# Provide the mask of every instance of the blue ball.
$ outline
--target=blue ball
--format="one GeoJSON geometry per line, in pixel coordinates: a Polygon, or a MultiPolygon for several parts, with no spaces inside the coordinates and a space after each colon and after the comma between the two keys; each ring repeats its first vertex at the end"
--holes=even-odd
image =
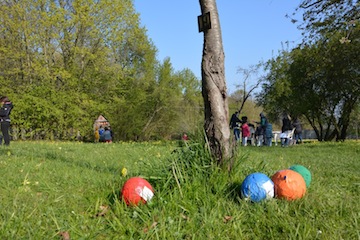
{"type": "Polygon", "coordinates": [[[274,184],[270,178],[266,175],[262,173],[255,173],[248,175],[244,180],[241,186],[241,196],[242,198],[251,200],[253,202],[258,202],[265,199],[273,198],[274,196],[274,184]]]}

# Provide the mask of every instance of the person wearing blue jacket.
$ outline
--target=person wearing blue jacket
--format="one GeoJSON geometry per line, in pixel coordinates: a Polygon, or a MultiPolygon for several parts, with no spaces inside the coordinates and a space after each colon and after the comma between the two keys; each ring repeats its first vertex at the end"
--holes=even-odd
{"type": "Polygon", "coordinates": [[[103,134],[104,138],[104,141],[107,143],[112,143],[112,135],[111,131],[109,127],[105,127],[105,130],[103,134]]]}
{"type": "Polygon", "coordinates": [[[272,125],[273,124],[267,123],[265,131],[265,140],[266,146],[272,146],[272,136],[273,138],[272,129],[272,125]]]}
{"type": "MultiPolygon", "coordinates": [[[[260,116],[260,122],[257,122],[260,126],[262,134],[263,134],[263,144],[266,146],[270,146],[268,145],[271,144],[266,141],[269,140],[270,135],[269,134],[268,121],[266,117],[262,111],[259,116],[260,116]]],[[[272,131],[272,127],[271,125],[271,129],[272,131]]],[[[262,144],[261,142],[260,147],[262,144]]],[[[270,139],[271,141],[271,138],[270,139]]]]}

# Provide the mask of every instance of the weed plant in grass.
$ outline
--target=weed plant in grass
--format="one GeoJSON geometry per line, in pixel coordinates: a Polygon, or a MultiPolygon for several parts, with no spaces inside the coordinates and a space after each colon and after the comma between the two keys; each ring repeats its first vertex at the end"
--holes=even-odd
{"type": "Polygon", "coordinates": [[[72,239],[360,239],[359,225],[360,213],[360,205],[358,199],[360,191],[360,142],[328,143],[308,143],[287,148],[275,147],[239,147],[235,159],[235,166],[230,174],[224,169],[213,164],[202,140],[190,141],[181,147],[173,142],[94,144],[87,144],[63,142],[13,142],[9,148],[0,147],[0,239],[60,239],[59,232],[68,233],[72,239]],[[257,203],[253,203],[240,199],[240,187],[243,180],[249,173],[260,172],[272,176],[276,171],[290,167],[295,164],[299,164],[308,168],[312,174],[312,182],[304,198],[294,201],[274,199],[257,203]],[[128,207],[119,198],[119,191],[126,180],[134,176],[141,176],[148,180],[155,189],[155,196],[148,204],[135,207],[128,207]],[[121,170],[125,166],[128,170],[128,176],[122,177],[121,170]]]}

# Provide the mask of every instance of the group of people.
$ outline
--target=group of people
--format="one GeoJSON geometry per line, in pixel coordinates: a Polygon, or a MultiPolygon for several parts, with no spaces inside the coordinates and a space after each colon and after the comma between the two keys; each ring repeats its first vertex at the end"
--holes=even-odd
{"type": "MultiPolygon", "coordinates": [[[[253,124],[248,123],[248,118],[245,116],[240,119],[238,110],[231,116],[230,123],[230,127],[233,131],[234,136],[236,142],[242,141],[242,146],[247,146],[250,139],[252,145],[261,146],[272,146],[272,141],[273,135],[272,128],[272,124],[268,122],[268,120],[264,113],[260,113],[260,121],[255,123],[257,124],[256,128],[253,124]]],[[[293,132],[297,143],[302,143],[302,127],[299,119],[295,117],[295,120],[292,124],[290,118],[287,114],[283,119],[281,143],[283,147],[289,145],[289,136],[293,132]]]]}
{"type": "Polygon", "coordinates": [[[241,137],[242,146],[247,146],[250,139],[251,144],[254,145],[261,146],[265,145],[267,146],[271,146],[272,132],[272,126],[267,119],[263,113],[260,114],[260,122],[256,122],[257,124],[256,130],[254,125],[248,122],[248,118],[244,115],[240,120],[238,110],[232,116],[230,120],[230,127],[233,131],[236,142],[239,142],[241,137]]]}
{"type": "Polygon", "coordinates": [[[248,123],[248,118],[245,116],[242,117],[240,121],[239,117],[239,113],[237,110],[232,116],[230,122],[230,128],[234,130],[233,131],[235,138],[236,142],[240,141],[240,133],[241,135],[242,145],[245,146],[247,146],[248,140],[251,136],[252,132],[251,131],[251,127],[253,130],[253,125],[248,123]]]}
{"type": "Polygon", "coordinates": [[[9,132],[11,119],[10,121],[10,114],[13,108],[13,104],[12,103],[7,96],[3,96],[1,97],[0,98],[0,119],[1,131],[0,140],[0,144],[1,146],[4,139],[4,144],[5,146],[9,146],[10,144],[10,136],[9,132]]]}
{"type": "Polygon", "coordinates": [[[112,131],[109,125],[104,127],[105,126],[100,125],[99,127],[97,126],[96,126],[94,134],[95,134],[95,142],[99,142],[112,143],[113,135],[112,131]]]}

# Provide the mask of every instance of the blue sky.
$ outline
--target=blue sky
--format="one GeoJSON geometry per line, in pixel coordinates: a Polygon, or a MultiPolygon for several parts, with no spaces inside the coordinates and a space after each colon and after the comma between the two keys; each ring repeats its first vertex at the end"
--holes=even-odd
{"type": "MultiPolygon", "coordinates": [[[[247,68],[261,61],[265,61],[277,55],[278,51],[282,49],[290,49],[302,41],[301,32],[284,15],[291,15],[301,0],[218,0],[217,5],[220,19],[225,57],[225,75],[229,94],[234,92],[237,85],[241,84],[243,78],[237,71],[238,67],[247,68]]],[[[147,34],[159,51],[157,57],[160,61],[169,56],[175,72],[187,68],[191,69],[197,77],[201,80],[201,64],[203,41],[203,33],[198,33],[197,16],[201,14],[199,0],[134,0],[135,8],[140,15],[142,25],[148,30],[147,34]]]]}

